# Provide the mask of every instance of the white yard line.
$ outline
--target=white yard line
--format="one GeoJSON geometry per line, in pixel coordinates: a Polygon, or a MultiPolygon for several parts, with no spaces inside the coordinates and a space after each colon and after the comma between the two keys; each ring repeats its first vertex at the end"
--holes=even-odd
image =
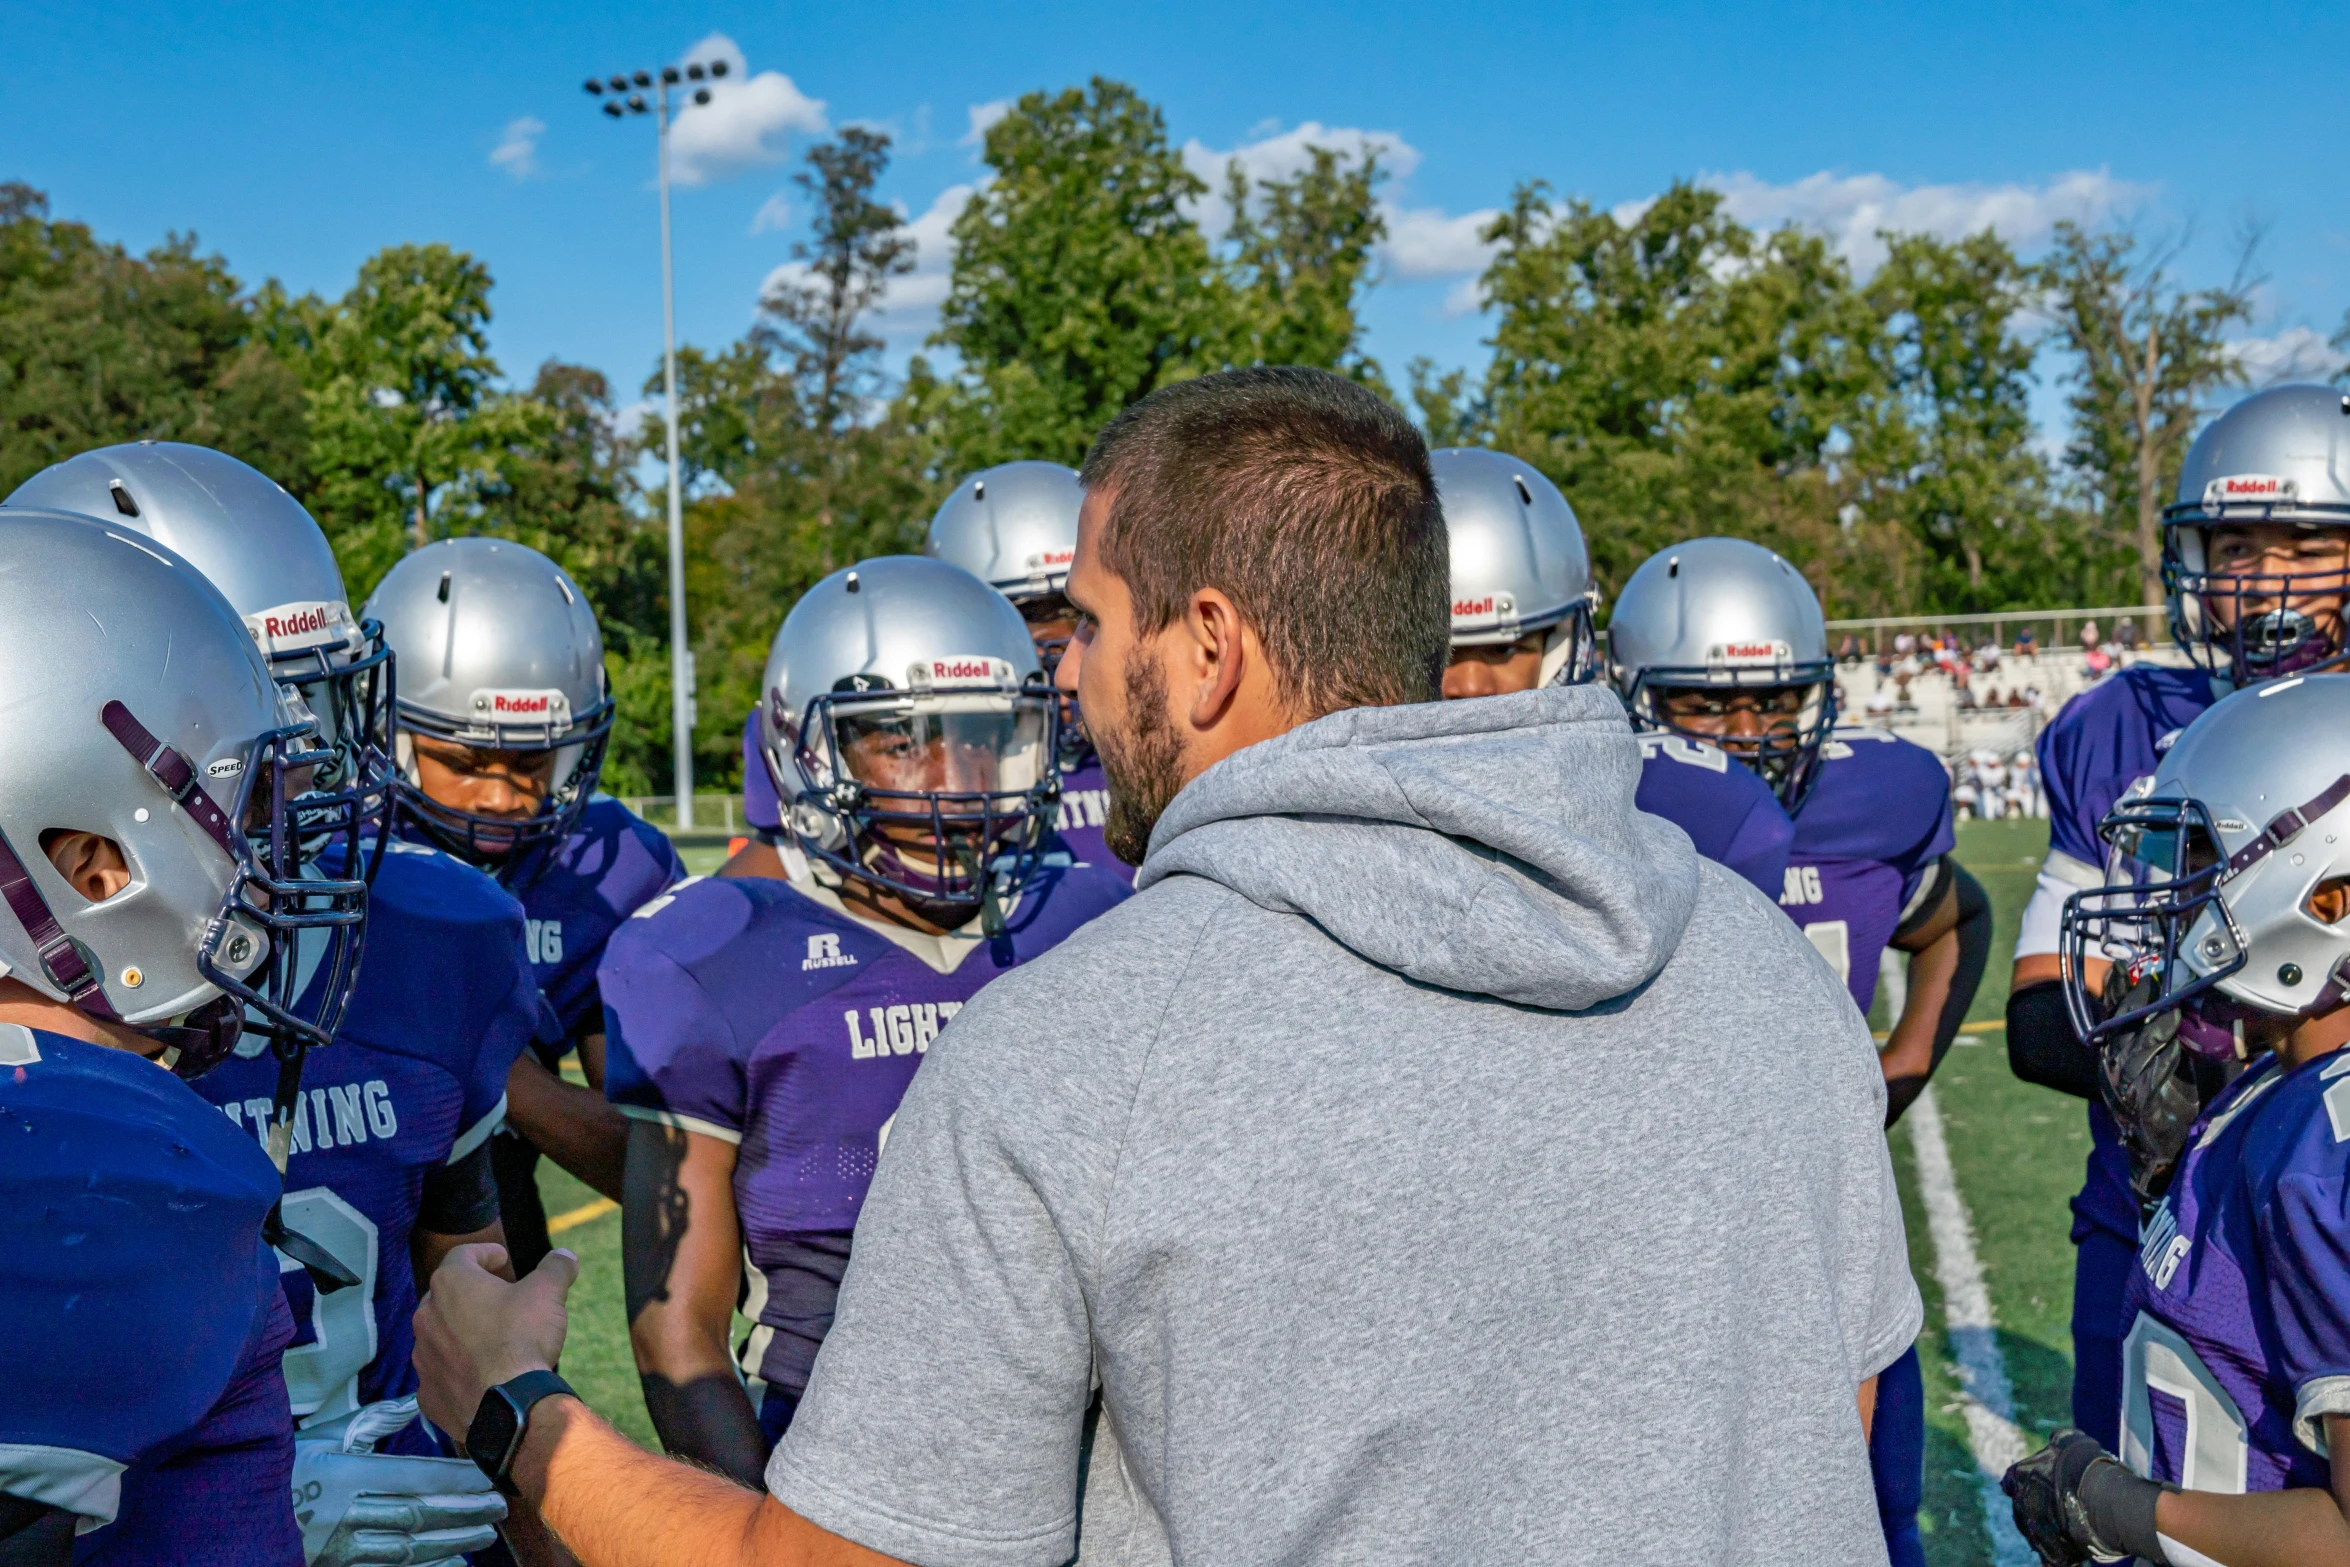
{"type": "Polygon", "coordinates": [[[2007,1467],[2025,1455],[2031,1444],[2015,1423],[2012,1386],[1996,1339],[1994,1317],[1967,1210],[1956,1186],[1942,1121],[1932,1087],[1928,1086],[1907,1112],[1921,1195],[1935,1257],[1935,1272],[1943,1298],[1947,1339],[1958,1370],[1961,1404],[1975,1461],[1985,1518],[1997,1567],[2035,1567],[2036,1558],[2015,1527],[2009,1502],[1998,1486],[2007,1467]]]}

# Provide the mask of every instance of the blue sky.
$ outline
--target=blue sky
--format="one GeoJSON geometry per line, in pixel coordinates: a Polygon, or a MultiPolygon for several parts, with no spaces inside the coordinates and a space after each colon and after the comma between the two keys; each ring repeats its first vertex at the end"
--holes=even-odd
{"type": "Polygon", "coordinates": [[[989,105],[1100,73],[1127,80],[1165,108],[1171,137],[1206,168],[1237,152],[1262,171],[1284,169],[1307,140],[1375,142],[1396,169],[1386,280],[1369,304],[1370,348],[1397,378],[1412,355],[1478,366],[1487,325],[1474,308],[1475,219],[1530,178],[1608,206],[1644,200],[1677,176],[1713,180],[1750,221],[1804,220],[1832,232],[1865,269],[1876,226],[1966,230],[1991,220],[2029,249],[2057,217],[2136,218],[2154,232],[2194,231],[2185,267],[2199,281],[2226,274],[2232,232],[2248,218],[2269,226],[2254,364],[2332,368],[2322,344],[2350,303],[2350,225],[2340,113],[2326,84],[2350,51],[2350,9],[2335,5],[1626,6],[1193,3],[1144,7],[604,3],[419,6],[9,3],[1,13],[13,85],[0,99],[0,173],[49,190],[55,210],[137,248],[190,228],[247,278],[339,294],[364,256],[389,242],[443,240],[485,258],[498,278],[493,348],[514,377],[554,355],[604,368],[626,395],[657,364],[660,319],[650,123],[606,121],[579,87],[583,77],[730,49],[742,68],[680,153],[694,184],[676,194],[679,334],[712,345],[738,335],[799,227],[787,180],[812,133],[855,120],[890,127],[900,150],[884,188],[925,241],[923,270],[902,286],[888,323],[899,358],[918,343],[944,285],[943,225],[978,169],[969,133],[989,105]]]}

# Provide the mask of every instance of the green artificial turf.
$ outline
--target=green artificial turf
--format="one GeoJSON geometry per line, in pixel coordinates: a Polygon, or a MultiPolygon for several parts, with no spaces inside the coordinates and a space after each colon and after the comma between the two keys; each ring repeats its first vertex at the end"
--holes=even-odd
{"type": "MultiPolygon", "coordinates": [[[[619,1212],[614,1210],[567,1228],[554,1236],[556,1243],[573,1251],[580,1258],[581,1274],[569,1298],[570,1322],[561,1371],[590,1406],[642,1445],[658,1447],[641,1395],[628,1340],[622,1289],[619,1212]]],[[[551,1225],[599,1200],[596,1193],[545,1158],[538,1165],[539,1187],[551,1225]]]]}

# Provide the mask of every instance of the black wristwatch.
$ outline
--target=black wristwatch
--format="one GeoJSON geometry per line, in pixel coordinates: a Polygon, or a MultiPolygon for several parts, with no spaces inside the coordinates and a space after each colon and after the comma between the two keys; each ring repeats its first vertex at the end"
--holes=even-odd
{"type": "Polygon", "coordinates": [[[551,1370],[538,1370],[525,1373],[486,1391],[466,1434],[465,1450],[501,1495],[515,1495],[510,1469],[527,1430],[530,1411],[540,1400],[556,1394],[577,1396],[569,1384],[551,1370]]]}

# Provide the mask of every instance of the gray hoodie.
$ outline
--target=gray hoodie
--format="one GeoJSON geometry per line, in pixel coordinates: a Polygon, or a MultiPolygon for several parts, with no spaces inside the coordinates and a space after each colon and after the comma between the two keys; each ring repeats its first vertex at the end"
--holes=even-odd
{"type": "Polygon", "coordinates": [[[1921,1320],[1881,1126],[1883,1088],[1865,1023],[1798,929],[1742,879],[1696,857],[1684,833],[1634,809],[1639,754],[1612,695],[1583,688],[1336,714],[1227,758],[1184,789],[1155,831],[1137,897],[982,992],[939,1037],[897,1117],[858,1231],[833,1330],[767,1480],[784,1503],[846,1538],[917,1563],[1058,1564],[1076,1547],[1081,1436],[1095,1379],[1102,1404],[1082,1500],[1085,1562],[1842,1563],[1884,1559],[1854,1391],[1911,1343],[1921,1320]]]}

